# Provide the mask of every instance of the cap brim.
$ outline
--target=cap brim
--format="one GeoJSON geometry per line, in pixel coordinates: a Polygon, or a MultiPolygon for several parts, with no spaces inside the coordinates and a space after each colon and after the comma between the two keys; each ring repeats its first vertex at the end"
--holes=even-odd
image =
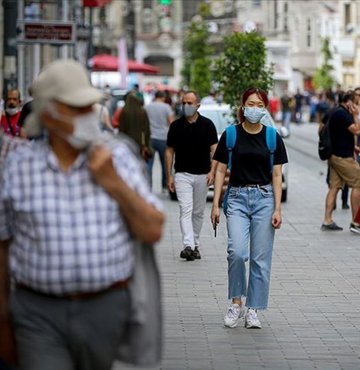
{"type": "Polygon", "coordinates": [[[55,98],[60,102],[70,106],[77,107],[83,107],[91,105],[96,103],[102,100],[103,94],[99,91],[93,87],[89,87],[85,89],[83,88],[77,91],[73,91],[65,96],[60,98],[55,98]]]}

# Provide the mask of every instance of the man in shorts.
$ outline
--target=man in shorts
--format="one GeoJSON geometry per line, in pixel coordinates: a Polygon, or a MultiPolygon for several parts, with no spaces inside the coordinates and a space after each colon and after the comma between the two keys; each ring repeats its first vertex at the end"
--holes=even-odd
{"type": "Polygon", "coordinates": [[[355,233],[360,234],[360,225],[355,222],[356,213],[360,205],[360,167],[355,159],[354,152],[359,151],[359,147],[355,145],[355,136],[360,135],[359,112],[358,107],[354,104],[356,96],[352,90],[344,94],[342,102],[337,109],[333,111],[328,122],[332,144],[332,154],[328,162],[330,168],[329,185],[329,189],[326,198],[324,222],[321,227],[321,231],[339,231],[344,229],[338,225],[332,220],[332,215],[338,191],[346,184],[352,188],[351,195],[351,201],[352,221],[350,224],[350,231],[355,233]]]}

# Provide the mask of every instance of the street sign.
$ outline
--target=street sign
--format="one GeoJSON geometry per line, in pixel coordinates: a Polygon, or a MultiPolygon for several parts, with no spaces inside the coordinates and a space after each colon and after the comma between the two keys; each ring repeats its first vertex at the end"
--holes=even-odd
{"type": "Polygon", "coordinates": [[[112,1],[113,0],[83,0],[83,6],[86,7],[102,7],[106,5],[112,1]]]}
{"type": "Polygon", "coordinates": [[[31,44],[39,43],[42,44],[60,44],[58,45],[74,44],[76,39],[75,35],[76,31],[75,22],[57,22],[39,21],[34,22],[18,22],[19,34],[18,43],[31,44]]]}

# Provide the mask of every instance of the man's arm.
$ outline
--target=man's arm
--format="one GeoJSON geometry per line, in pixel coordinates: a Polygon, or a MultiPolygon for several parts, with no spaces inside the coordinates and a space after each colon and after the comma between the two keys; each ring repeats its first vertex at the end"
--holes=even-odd
{"type": "Polygon", "coordinates": [[[211,167],[210,171],[207,175],[207,183],[208,185],[212,185],[214,182],[216,170],[217,164],[218,162],[214,160],[213,159],[214,154],[217,146],[217,143],[216,143],[212,145],[211,144],[210,149],[211,163],[211,167]]]}
{"type": "Polygon", "coordinates": [[[174,148],[170,147],[167,147],[165,153],[165,161],[166,167],[167,181],[168,187],[171,192],[175,192],[175,185],[173,175],[173,164],[174,152],[174,148]]]}
{"type": "Polygon", "coordinates": [[[138,239],[147,243],[153,243],[159,241],[162,235],[162,231],[165,218],[164,214],[140,196],[137,192],[130,188],[127,184],[118,174],[113,164],[112,153],[104,147],[96,147],[90,154],[88,166],[93,176],[99,185],[103,187],[118,204],[132,234],[138,239]]]}
{"type": "Polygon", "coordinates": [[[354,104],[350,104],[348,107],[349,110],[353,117],[353,121],[355,121],[349,127],[348,125],[348,130],[354,135],[359,135],[360,133],[359,113],[359,111],[358,107],[354,104]]]}
{"type": "Polygon", "coordinates": [[[172,114],[167,117],[167,122],[169,126],[174,120],[174,115],[172,114]]]}
{"type": "Polygon", "coordinates": [[[10,281],[8,267],[8,256],[10,241],[6,240],[7,241],[0,241],[0,326],[1,330],[0,341],[0,357],[10,364],[14,364],[16,361],[16,348],[15,343],[14,334],[9,313],[9,303],[10,281]]]}

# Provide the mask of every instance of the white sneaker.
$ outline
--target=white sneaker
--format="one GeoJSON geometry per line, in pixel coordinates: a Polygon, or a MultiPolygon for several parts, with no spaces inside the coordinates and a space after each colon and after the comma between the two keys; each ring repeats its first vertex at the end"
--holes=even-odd
{"type": "Polygon", "coordinates": [[[258,318],[257,313],[255,309],[249,308],[245,316],[245,328],[249,329],[252,328],[261,328],[261,323],[259,319],[258,318]]]}
{"type": "Polygon", "coordinates": [[[243,307],[237,304],[231,303],[228,308],[226,314],[224,318],[224,325],[227,327],[231,328],[235,328],[238,324],[238,320],[242,317],[244,316],[244,311],[243,307]]]}
{"type": "Polygon", "coordinates": [[[359,226],[354,223],[352,221],[349,228],[351,232],[358,234],[360,234],[360,226],[359,226]]]}

